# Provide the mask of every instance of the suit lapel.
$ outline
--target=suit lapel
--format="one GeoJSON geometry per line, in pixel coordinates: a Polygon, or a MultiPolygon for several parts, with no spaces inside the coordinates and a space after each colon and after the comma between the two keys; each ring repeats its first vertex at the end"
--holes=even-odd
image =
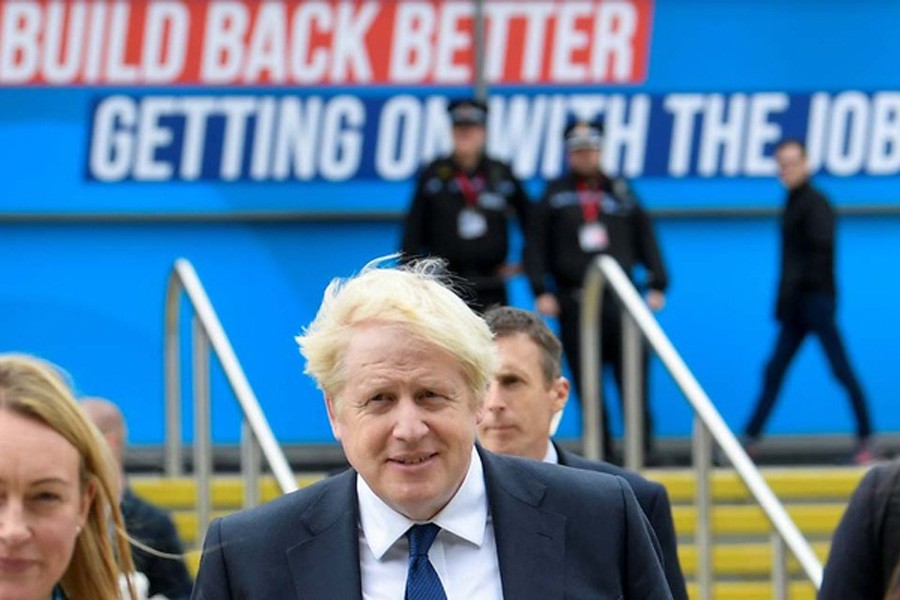
{"type": "Polygon", "coordinates": [[[557,463],[564,466],[569,466],[571,461],[570,460],[570,455],[556,444],[556,442],[551,440],[551,444],[552,443],[557,453],[557,463]]]}
{"type": "Polygon", "coordinates": [[[287,556],[298,600],[331,600],[335,598],[361,600],[361,586],[358,535],[358,504],[355,485],[355,472],[349,471],[333,477],[334,483],[301,518],[305,528],[302,532],[300,542],[287,550],[287,556]]]}
{"type": "MultiPolygon", "coordinates": [[[[565,540],[566,517],[541,509],[546,487],[516,465],[515,459],[496,456],[479,448],[496,541],[504,598],[519,600],[551,600],[564,598],[565,540]],[[497,468],[500,462],[510,462],[497,468]]],[[[361,600],[361,588],[358,537],[358,504],[355,485],[355,473],[351,471],[334,477],[333,483],[301,518],[304,528],[299,534],[300,541],[286,551],[298,600],[330,600],[334,598],[361,600]]]]}
{"type": "Polygon", "coordinates": [[[546,491],[545,486],[520,469],[514,462],[479,449],[484,466],[485,481],[496,540],[504,598],[519,600],[548,600],[564,597],[565,541],[566,517],[540,509],[546,491]],[[498,469],[497,464],[501,461],[513,463],[498,469]]]}

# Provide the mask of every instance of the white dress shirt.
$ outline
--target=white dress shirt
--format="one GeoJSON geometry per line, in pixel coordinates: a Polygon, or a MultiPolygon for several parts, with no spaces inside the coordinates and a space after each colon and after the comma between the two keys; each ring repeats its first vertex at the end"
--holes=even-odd
{"type": "Polygon", "coordinates": [[[548,447],[543,462],[553,464],[559,464],[559,456],[557,451],[555,447],[552,442],[548,440],[548,447]]]}
{"type": "MultiPolygon", "coordinates": [[[[429,552],[429,558],[442,583],[448,600],[502,600],[502,590],[494,531],[488,505],[482,463],[474,446],[468,472],[460,488],[451,500],[431,521],[442,528],[429,552]]],[[[357,476],[357,485],[360,513],[359,541],[362,595],[365,600],[397,600],[404,598],[408,564],[408,543],[405,533],[416,522],[393,510],[376,495],[362,478],[357,476]]]]}

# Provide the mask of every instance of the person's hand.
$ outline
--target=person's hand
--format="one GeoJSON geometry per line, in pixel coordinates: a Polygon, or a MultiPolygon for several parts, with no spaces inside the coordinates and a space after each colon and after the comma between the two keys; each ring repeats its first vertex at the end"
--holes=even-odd
{"type": "Polygon", "coordinates": [[[658,290],[650,290],[646,296],[646,302],[650,309],[655,312],[661,310],[665,306],[666,300],[665,294],[658,290]]]}
{"type": "Polygon", "coordinates": [[[559,314],[559,304],[555,295],[545,292],[536,297],[536,308],[539,313],[552,317],[557,317],[559,314]]]}

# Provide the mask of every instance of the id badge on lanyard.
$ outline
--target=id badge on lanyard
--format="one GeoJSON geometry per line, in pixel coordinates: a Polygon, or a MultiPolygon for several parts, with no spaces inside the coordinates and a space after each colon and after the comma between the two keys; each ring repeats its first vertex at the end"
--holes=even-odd
{"type": "Polygon", "coordinates": [[[458,234],[461,239],[468,240],[480,238],[487,234],[487,219],[478,207],[478,197],[484,186],[484,180],[480,175],[472,179],[463,174],[457,174],[456,180],[466,203],[465,208],[459,213],[457,221],[458,234]]]}
{"type": "Polygon", "coordinates": [[[605,251],[609,245],[609,238],[607,228],[599,219],[599,215],[603,199],[603,192],[599,190],[588,190],[586,185],[582,183],[578,188],[577,192],[584,220],[579,229],[579,245],[583,252],[590,253],[597,253],[605,251]]]}

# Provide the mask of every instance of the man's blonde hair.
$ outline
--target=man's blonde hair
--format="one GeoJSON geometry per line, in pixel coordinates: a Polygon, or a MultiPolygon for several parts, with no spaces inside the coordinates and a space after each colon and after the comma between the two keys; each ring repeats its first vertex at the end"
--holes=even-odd
{"type": "Polygon", "coordinates": [[[480,402],[496,369],[496,358],[490,329],[482,319],[468,307],[444,280],[445,276],[443,262],[437,259],[423,259],[398,267],[383,266],[397,255],[392,255],[369,262],[356,277],[334,279],[328,286],[315,319],[295,338],[307,362],[305,372],[313,378],[326,396],[333,398],[343,389],[347,375],[343,369],[342,359],[355,327],[363,324],[376,323],[398,325],[417,338],[440,348],[458,360],[469,388],[480,402]]]}

